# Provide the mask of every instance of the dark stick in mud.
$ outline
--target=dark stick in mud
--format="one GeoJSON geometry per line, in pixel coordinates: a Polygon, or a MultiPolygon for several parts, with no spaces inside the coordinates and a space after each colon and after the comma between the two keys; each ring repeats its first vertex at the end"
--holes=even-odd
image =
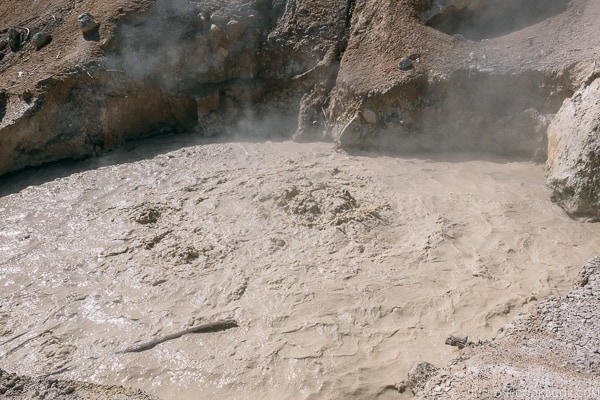
{"type": "Polygon", "coordinates": [[[205,333],[222,331],[239,326],[235,320],[223,320],[204,324],[190,328],[149,341],[138,345],[133,346],[121,351],[116,352],[115,354],[119,354],[135,352],[141,352],[152,348],[161,343],[178,338],[184,335],[192,333],[205,333]]]}

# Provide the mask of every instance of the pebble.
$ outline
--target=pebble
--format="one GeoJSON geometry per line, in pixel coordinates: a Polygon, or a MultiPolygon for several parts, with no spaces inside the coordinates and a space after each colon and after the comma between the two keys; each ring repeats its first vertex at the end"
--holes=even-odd
{"type": "Polygon", "coordinates": [[[72,386],[68,386],[62,390],[60,394],[64,395],[68,395],[73,393],[75,392],[75,388],[72,386]]]}
{"type": "Polygon", "coordinates": [[[370,124],[376,124],[378,121],[377,114],[373,111],[368,109],[364,109],[363,111],[362,109],[362,114],[364,121],[370,124]]]}
{"type": "Polygon", "coordinates": [[[90,32],[99,27],[99,23],[97,21],[91,14],[86,12],[78,16],[78,21],[79,27],[84,34],[90,32]]]}
{"type": "Polygon", "coordinates": [[[401,70],[406,71],[412,69],[413,67],[411,60],[407,57],[402,57],[400,61],[399,66],[401,70]]]}
{"type": "Polygon", "coordinates": [[[31,39],[31,43],[32,43],[36,50],[39,50],[48,44],[52,40],[52,36],[48,33],[43,31],[41,31],[34,34],[31,39]]]}

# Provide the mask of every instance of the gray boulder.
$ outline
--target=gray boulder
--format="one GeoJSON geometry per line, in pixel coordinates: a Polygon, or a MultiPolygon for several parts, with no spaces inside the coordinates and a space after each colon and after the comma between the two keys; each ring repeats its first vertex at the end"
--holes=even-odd
{"type": "Polygon", "coordinates": [[[42,31],[40,31],[33,35],[31,39],[31,43],[32,43],[36,50],[39,50],[51,42],[52,38],[52,37],[49,33],[42,31]]]}
{"type": "Polygon", "coordinates": [[[553,199],[570,214],[576,216],[585,216],[600,217],[600,78],[594,75],[593,79],[589,79],[583,87],[570,98],[565,101],[548,128],[548,158],[546,166],[547,183],[554,190],[553,199]]]}
{"type": "Polygon", "coordinates": [[[84,34],[91,32],[99,28],[99,24],[95,18],[89,13],[86,12],[78,16],[78,23],[79,27],[84,34]]]}

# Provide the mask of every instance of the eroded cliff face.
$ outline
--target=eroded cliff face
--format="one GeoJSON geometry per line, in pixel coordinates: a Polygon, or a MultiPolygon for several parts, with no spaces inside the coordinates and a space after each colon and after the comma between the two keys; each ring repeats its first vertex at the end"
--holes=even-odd
{"type": "Polygon", "coordinates": [[[126,140],[146,135],[193,127],[197,114],[196,103],[188,97],[164,93],[159,88],[134,82],[124,82],[106,73],[102,74],[95,72],[93,76],[82,73],[56,78],[49,78],[36,83],[40,94],[33,100],[9,99],[6,108],[9,115],[16,115],[15,119],[5,125],[1,132],[2,152],[0,159],[0,170],[5,172],[68,158],[83,158],[100,154],[103,150],[112,149],[119,146],[126,140]]]}
{"type": "Polygon", "coordinates": [[[391,2],[363,3],[363,8],[357,5],[352,32],[331,101],[332,136],[347,146],[363,146],[366,142],[386,149],[393,148],[400,151],[475,151],[545,159],[545,128],[564,98],[571,96],[578,78],[576,68],[577,60],[572,57],[563,57],[553,52],[568,53],[575,44],[548,30],[551,24],[560,31],[561,19],[576,11],[563,2],[547,9],[539,3],[525,7],[514,2],[409,2],[391,2]],[[544,21],[532,14],[530,7],[543,11],[544,21]],[[474,24],[481,17],[491,22],[484,25],[474,24]],[[540,38],[540,29],[553,37],[540,38]],[[364,118],[365,110],[372,116],[374,112],[377,118],[364,118]],[[444,23],[436,21],[442,15],[444,23]],[[519,18],[520,24],[512,23],[519,18]]]}
{"type": "MultiPolygon", "coordinates": [[[[149,1],[107,2],[99,5],[87,0],[73,4],[54,0],[45,15],[26,22],[32,32],[43,29],[53,35],[51,43],[38,50],[27,40],[20,51],[6,51],[1,82],[8,88],[3,96],[4,112],[0,127],[0,174],[58,159],[86,157],[120,145],[124,140],[165,131],[194,130],[203,135],[216,135],[232,129],[251,135],[293,136],[297,140],[335,140],[343,149],[371,147],[396,152],[435,151],[471,151],[546,160],[546,128],[565,99],[570,97],[589,73],[598,51],[596,44],[600,35],[594,16],[600,6],[585,0],[522,1],[340,0],[324,2],[319,0],[149,1]],[[78,29],[76,17],[82,11],[94,12],[101,25],[97,37],[85,37],[78,29]]],[[[26,14],[3,5],[17,26],[26,14]]]]}
{"type": "Polygon", "coordinates": [[[252,127],[257,133],[291,135],[297,123],[301,99],[307,93],[315,92],[319,98],[326,97],[333,86],[353,3],[346,0],[335,2],[305,1],[155,1],[107,2],[103,6],[87,2],[72,4],[58,0],[49,5],[47,15],[33,18],[27,25],[15,22],[41,11],[36,9],[18,10],[5,5],[11,23],[23,31],[43,31],[53,35],[51,43],[37,51],[27,37],[16,50],[7,50],[3,65],[2,83],[9,89],[3,92],[0,143],[0,174],[65,158],[87,157],[118,146],[127,139],[174,130],[196,130],[205,135],[217,134],[241,124],[252,127]],[[100,28],[95,38],[81,34],[75,15],[89,10],[98,17],[100,28]],[[42,22],[50,17],[58,22],[51,27],[42,22]],[[55,18],[63,7],[62,18],[55,18]]]}

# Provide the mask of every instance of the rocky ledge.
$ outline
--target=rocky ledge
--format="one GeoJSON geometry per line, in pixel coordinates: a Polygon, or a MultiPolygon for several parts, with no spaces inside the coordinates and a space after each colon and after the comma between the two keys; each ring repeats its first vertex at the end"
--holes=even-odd
{"type": "Polygon", "coordinates": [[[118,386],[108,386],[96,385],[87,383],[56,380],[51,377],[24,377],[9,373],[0,369],[0,398],[7,398],[13,400],[42,400],[46,399],[59,400],[95,400],[110,399],[141,400],[157,400],[159,399],[140,390],[128,389],[118,386]]]}
{"type": "Polygon", "coordinates": [[[565,296],[554,296],[540,303],[532,314],[519,318],[504,328],[494,340],[477,343],[468,343],[460,352],[460,356],[443,369],[427,363],[418,363],[413,367],[406,385],[416,394],[418,399],[495,399],[499,398],[524,399],[596,399],[600,397],[600,385],[598,378],[600,371],[600,288],[600,258],[594,258],[586,263],[570,293],[565,296]]]}

